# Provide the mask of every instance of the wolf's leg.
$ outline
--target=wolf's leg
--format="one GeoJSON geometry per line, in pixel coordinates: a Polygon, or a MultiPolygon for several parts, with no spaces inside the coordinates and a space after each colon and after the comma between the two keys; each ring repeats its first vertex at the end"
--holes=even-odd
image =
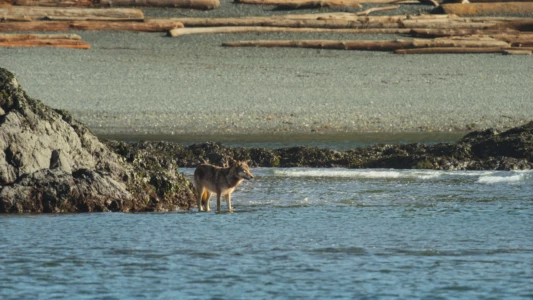
{"type": "Polygon", "coordinates": [[[202,200],[204,192],[204,188],[199,186],[198,186],[196,190],[197,192],[197,204],[198,210],[199,212],[203,211],[202,204],[202,200]]]}
{"type": "Polygon", "coordinates": [[[219,193],[217,193],[217,212],[220,212],[221,210],[221,194],[219,193]]]}
{"type": "Polygon", "coordinates": [[[210,199],[212,195],[212,193],[206,190],[206,197],[204,205],[204,207],[207,212],[211,211],[210,208],[210,199]]]}
{"type": "Polygon", "coordinates": [[[227,206],[228,212],[233,212],[233,209],[231,203],[231,195],[229,192],[228,195],[226,197],[227,206]]]}

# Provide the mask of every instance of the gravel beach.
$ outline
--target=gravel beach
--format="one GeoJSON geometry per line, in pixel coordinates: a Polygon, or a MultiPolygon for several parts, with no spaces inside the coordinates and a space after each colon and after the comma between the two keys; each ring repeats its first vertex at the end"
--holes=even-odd
{"type": "MultiPolygon", "coordinates": [[[[91,31],[74,31],[93,46],[90,50],[78,50],[43,48],[0,48],[0,66],[14,73],[28,94],[55,108],[65,109],[99,135],[195,135],[224,134],[228,135],[251,134],[310,134],[424,132],[456,132],[493,127],[502,129],[523,124],[533,118],[531,79],[533,60],[531,56],[506,56],[498,54],[422,55],[399,55],[381,52],[277,48],[221,48],[222,42],[257,39],[392,39],[403,37],[399,35],[380,35],[271,33],[190,35],[174,38],[166,37],[164,33],[146,33],[91,31]]],[[[220,8],[210,11],[197,11],[178,9],[143,9],[147,17],[207,17],[269,15],[290,12],[252,5],[239,5],[223,0],[220,8]]],[[[431,10],[430,6],[402,5],[401,9],[387,14],[417,13],[431,10]]],[[[305,10],[297,13],[306,13],[318,10],[305,10]]]]}

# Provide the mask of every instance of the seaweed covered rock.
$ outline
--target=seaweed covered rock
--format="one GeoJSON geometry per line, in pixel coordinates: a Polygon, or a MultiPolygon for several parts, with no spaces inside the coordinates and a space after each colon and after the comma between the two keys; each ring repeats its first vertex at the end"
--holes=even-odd
{"type": "Polygon", "coordinates": [[[109,145],[118,152],[127,152],[144,151],[146,156],[156,157],[160,161],[173,161],[176,165],[184,167],[192,167],[205,162],[218,165],[223,165],[232,159],[249,161],[250,166],[257,167],[328,167],[373,168],[421,169],[462,170],[505,170],[528,169],[533,168],[533,122],[523,125],[501,133],[491,129],[484,131],[477,131],[468,134],[456,143],[442,143],[434,145],[417,144],[375,145],[363,148],[357,148],[344,151],[339,151],[314,147],[304,147],[300,146],[276,149],[254,148],[239,148],[227,147],[217,143],[202,143],[186,146],[164,142],[141,142],[133,144],[120,143],[120,148],[113,144],[109,145]]]}
{"type": "Polygon", "coordinates": [[[13,74],[0,67],[0,213],[21,212],[77,212],[100,211],[162,211],[188,207],[193,195],[190,182],[174,168],[157,165],[146,165],[129,163],[102,143],[82,124],[73,119],[68,113],[48,107],[39,101],[31,98],[22,90],[13,74]]]}

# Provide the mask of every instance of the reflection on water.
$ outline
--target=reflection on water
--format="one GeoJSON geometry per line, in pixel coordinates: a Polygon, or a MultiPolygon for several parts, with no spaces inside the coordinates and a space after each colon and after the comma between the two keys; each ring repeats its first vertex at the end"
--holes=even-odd
{"type": "MultiPolygon", "coordinates": [[[[401,170],[288,169],[253,169],[255,179],[240,186],[233,195],[235,213],[206,213],[186,212],[138,214],[106,213],[51,215],[0,215],[0,299],[130,299],[210,299],[333,298],[356,299],[360,298],[497,299],[531,298],[533,277],[533,171],[507,172],[497,171],[463,172],[401,170]]],[[[183,169],[186,175],[191,176],[193,169],[183,169]]]]}

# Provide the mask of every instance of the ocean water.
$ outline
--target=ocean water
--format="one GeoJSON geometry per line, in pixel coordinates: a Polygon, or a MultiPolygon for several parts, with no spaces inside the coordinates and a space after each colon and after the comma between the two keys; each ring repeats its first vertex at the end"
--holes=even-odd
{"type": "MultiPolygon", "coordinates": [[[[256,178],[241,185],[233,195],[234,213],[211,213],[184,212],[136,214],[106,213],[50,215],[0,215],[0,299],[335,299],[533,299],[533,172],[468,171],[461,172],[407,170],[292,169],[252,169],[256,178]]],[[[183,173],[191,175],[193,170],[184,168],[183,173]]]]}

